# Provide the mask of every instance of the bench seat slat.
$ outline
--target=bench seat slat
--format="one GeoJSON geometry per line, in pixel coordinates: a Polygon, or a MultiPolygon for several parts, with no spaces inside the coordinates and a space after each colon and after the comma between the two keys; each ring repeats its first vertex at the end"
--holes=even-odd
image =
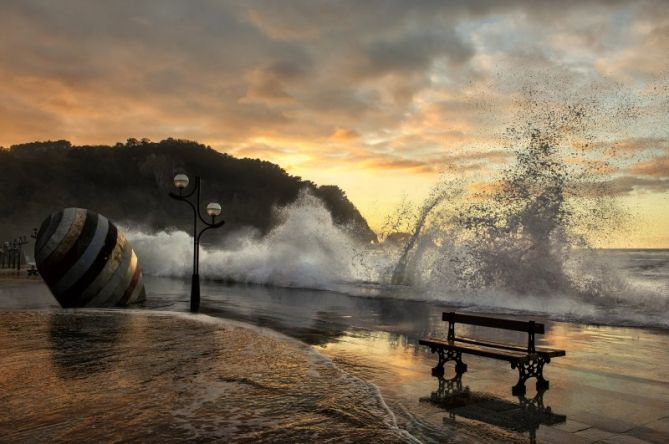
{"type": "MultiPolygon", "coordinates": [[[[499,343],[491,341],[485,341],[472,338],[460,337],[456,337],[454,341],[465,343],[509,350],[527,352],[527,347],[523,346],[499,343]]],[[[535,347],[536,353],[546,356],[553,357],[565,356],[565,351],[563,350],[544,347],[535,347]]]]}
{"type": "Polygon", "coordinates": [[[517,362],[527,357],[527,353],[510,350],[505,350],[486,347],[475,345],[466,345],[437,338],[427,338],[419,340],[419,344],[429,346],[436,346],[464,352],[484,357],[517,362]]]}
{"type": "MultiPolygon", "coordinates": [[[[481,326],[486,327],[503,329],[528,332],[530,323],[526,321],[488,317],[457,313],[453,313],[455,323],[481,326]]],[[[543,323],[534,323],[534,333],[539,334],[544,334],[545,331],[543,323]]],[[[442,316],[442,321],[449,321],[451,314],[443,311],[442,316]]]]}

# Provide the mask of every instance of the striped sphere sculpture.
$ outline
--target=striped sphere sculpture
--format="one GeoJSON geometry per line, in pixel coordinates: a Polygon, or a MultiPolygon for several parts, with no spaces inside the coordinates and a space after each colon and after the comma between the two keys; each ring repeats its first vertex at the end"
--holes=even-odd
{"type": "Polygon", "coordinates": [[[77,208],[68,208],[52,214],[41,225],[35,243],[35,259],[38,270],[51,291],[63,308],[124,306],[145,300],[145,292],[142,274],[136,255],[123,234],[111,221],[104,216],[89,210],[77,208]]]}

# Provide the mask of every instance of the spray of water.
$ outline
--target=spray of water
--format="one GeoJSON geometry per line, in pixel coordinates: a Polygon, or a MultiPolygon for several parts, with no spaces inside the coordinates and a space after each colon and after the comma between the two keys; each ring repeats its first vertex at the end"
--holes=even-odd
{"type": "MultiPolygon", "coordinates": [[[[253,230],[248,230],[229,234],[233,242],[228,242],[224,248],[203,248],[200,257],[200,273],[203,278],[288,287],[331,289],[342,282],[379,281],[382,268],[390,267],[390,260],[369,260],[373,256],[366,251],[366,247],[350,237],[345,227],[337,226],[333,221],[330,213],[319,199],[304,190],[293,204],[276,209],[277,226],[263,237],[253,230]]],[[[190,273],[192,252],[192,237],[183,232],[176,231],[151,234],[129,228],[129,237],[142,260],[146,274],[161,276],[186,276],[190,273]]]]}
{"type": "Polygon", "coordinates": [[[429,217],[430,217],[437,206],[447,200],[452,199],[461,194],[461,190],[453,186],[448,182],[441,182],[433,189],[421,207],[417,216],[410,235],[408,237],[395,266],[392,273],[391,282],[394,285],[410,284],[410,277],[407,273],[407,268],[409,264],[410,254],[421,239],[422,234],[429,217]]]}
{"type": "MultiPolygon", "coordinates": [[[[389,218],[391,228],[403,227],[403,236],[388,235],[382,245],[367,245],[351,239],[345,227],[337,226],[320,200],[305,192],[292,204],[276,210],[277,225],[265,237],[252,230],[231,233],[226,245],[206,247],[201,255],[201,275],[205,278],[256,284],[341,290],[341,283],[351,287],[372,282],[385,295],[394,295],[398,285],[404,288],[402,296],[433,299],[475,306],[512,310],[529,310],[594,318],[602,307],[620,307],[622,319],[653,316],[669,310],[669,281],[640,282],[625,274],[610,256],[590,248],[590,239],[619,228],[620,213],[601,180],[602,156],[595,152],[594,129],[634,117],[634,108],[624,99],[616,109],[590,98],[563,98],[558,107],[554,97],[543,101],[531,90],[519,106],[518,123],[503,134],[504,145],[515,154],[515,161],[481,191],[471,183],[441,181],[422,205],[405,205],[389,218]]],[[[185,276],[190,273],[192,238],[183,232],[146,233],[130,229],[128,233],[148,275],[185,276]]]]}
{"type": "MultiPolygon", "coordinates": [[[[619,109],[605,108],[594,100],[568,102],[559,107],[550,106],[531,94],[531,100],[520,108],[529,111],[520,124],[507,130],[505,136],[509,149],[515,153],[515,161],[481,192],[461,192],[462,184],[452,184],[448,199],[433,200],[434,192],[411,218],[414,227],[396,268],[403,272],[401,282],[408,283],[432,298],[465,304],[511,309],[521,309],[587,316],[602,307],[630,308],[654,316],[669,309],[669,283],[665,280],[641,285],[624,272],[605,255],[591,247],[590,241],[618,229],[625,219],[601,178],[607,166],[593,144],[594,122],[601,126],[635,114],[628,101],[622,101],[619,109]]],[[[399,283],[396,272],[392,281],[399,283]]]]}
{"type": "MultiPolygon", "coordinates": [[[[359,294],[428,299],[487,310],[541,312],[564,318],[623,323],[665,325],[664,315],[669,307],[667,279],[637,281],[623,271],[626,259],[597,250],[568,248],[569,237],[563,225],[556,224],[552,230],[533,230],[522,225],[544,220],[546,214],[521,216],[535,205],[519,205],[520,212],[510,212],[496,222],[474,222],[462,211],[472,206],[497,205],[496,201],[469,203],[462,184],[441,184],[452,191],[441,196],[452,196],[432,208],[419,226],[421,232],[403,245],[362,245],[349,237],[345,228],[334,224],[328,211],[318,199],[305,192],[292,204],[276,210],[280,223],[264,237],[252,230],[230,234],[234,240],[220,247],[206,246],[201,253],[201,274],[203,278],[265,285],[335,290],[359,294]],[[389,285],[401,257],[406,259],[404,273],[412,285],[389,285]],[[615,308],[618,313],[602,312],[602,307],[615,308]],[[369,293],[370,281],[377,292],[369,293]]],[[[192,238],[182,231],[145,233],[130,228],[127,233],[148,275],[187,277],[191,272],[192,238]]]]}

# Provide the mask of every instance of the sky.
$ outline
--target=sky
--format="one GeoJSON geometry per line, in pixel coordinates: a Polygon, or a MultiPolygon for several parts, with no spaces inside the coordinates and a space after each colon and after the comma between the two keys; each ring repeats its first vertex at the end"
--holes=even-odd
{"type": "Polygon", "coordinates": [[[580,147],[582,157],[601,164],[592,180],[606,185],[606,192],[633,216],[626,229],[609,235],[601,246],[632,247],[669,247],[669,1],[373,1],[180,1],[0,0],[0,146],[39,140],[67,139],[76,144],[111,144],[131,138],[161,140],[170,137],[196,140],[235,156],[260,158],[277,163],[290,173],[318,183],[339,185],[375,229],[380,231],[386,215],[403,199],[419,201],[441,180],[465,180],[477,187],[492,183],[513,159],[509,128],[523,128],[559,117],[576,108],[587,111],[587,120],[563,143],[580,147]]]}

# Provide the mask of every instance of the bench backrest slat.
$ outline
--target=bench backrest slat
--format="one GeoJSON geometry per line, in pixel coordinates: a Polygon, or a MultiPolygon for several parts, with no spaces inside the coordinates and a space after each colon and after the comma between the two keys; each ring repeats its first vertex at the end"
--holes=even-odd
{"type": "MultiPolygon", "coordinates": [[[[451,321],[451,316],[454,316],[454,322],[459,323],[487,327],[526,332],[530,331],[531,322],[487,317],[455,313],[452,314],[445,312],[442,315],[442,321],[451,321]]],[[[538,323],[533,323],[534,325],[533,333],[540,334],[544,334],[544,324],[538,323]]]]}

